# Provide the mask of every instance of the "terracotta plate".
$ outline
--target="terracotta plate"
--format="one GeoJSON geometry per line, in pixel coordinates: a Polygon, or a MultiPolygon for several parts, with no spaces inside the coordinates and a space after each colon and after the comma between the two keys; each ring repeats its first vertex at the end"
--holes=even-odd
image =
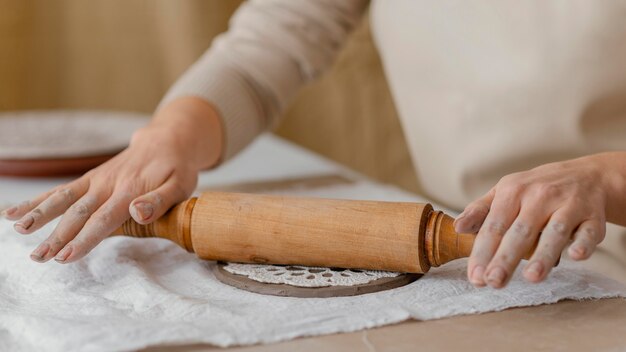
{"type": "Polygon", "coordinates": [[[36,177],[74,175],[81,174],[109,159],[127,146],[134,131],[146,124],[149,119],[147,115],[123,112],[97,111],[24,111],[20,112],[0,113],[0,175],[9,176],[25,176],[36,177]]]}

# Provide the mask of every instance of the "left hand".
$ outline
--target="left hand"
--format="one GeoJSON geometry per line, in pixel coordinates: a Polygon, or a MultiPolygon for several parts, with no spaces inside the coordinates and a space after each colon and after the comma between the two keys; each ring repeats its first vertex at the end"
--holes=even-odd
{"type": "Polygon", "coordinates": [[[60,263],[71,263],[80,260],[131,217],[140,224],[150,224],[167,212],[169,208],[191,195],[197,184],[198,172],[214,166],[219,162],[222,152],[222,128],[218,113],[210,104],[196,97],[183,97],[172,101],[159,110],[149,124],[134,134],[128,148],[106,162],[70,183],[59,186],[31,200],[6,210],[1,214],[10,220],[18,220],[14,226],[16,231],[24,235],[31,234],[61,215],[60,221],[49,235],[31,254],[31,259],[41,263],[54,259],[60,263]]]}
{"type": "Polygon", "coordinates": [[[626,153],[606,153],[572,160],[548,164],[523,172],[515,173],[504,177],[484,196],[468,205],[455,222],[456,231],[462,233],[478,233],[468,263],[468,280],[477,287],[488,285],[494,288],[501,288],[505,286],[523,257],[538,240],[537,248],[524,269],[523,276],[530,282],[542,282],[559,259],[564,248],[574,239],[567,252],[573,260],[582,260],[588,258],[600,242],[604,239],[607,214],[620,218],[617,222],[623,222],[623,206],[626,201],[626,196],[623,192],[626,178],[622,173],[626,160],[626,153]]]}

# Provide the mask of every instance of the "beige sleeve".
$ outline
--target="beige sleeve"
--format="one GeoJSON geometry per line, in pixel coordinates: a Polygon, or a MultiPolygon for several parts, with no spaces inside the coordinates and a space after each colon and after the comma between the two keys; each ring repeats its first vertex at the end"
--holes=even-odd
{"type": "Polygon", "coordinates": [[[228,159],[242,149],[260,133],[276,124],[281,113],[301,86],[314,78],[329,67],[350,31],[358,22],[367,5],[366,0],[250,0],[242,5],[231,18],[228,31],[216,38],[207,52],[179,78],[161,102],[160,107],[174,99],[185,96],[194,96],[202,98],[216,107],[221,117],[225,131],[225,147],[221,160],[228,159]]]}

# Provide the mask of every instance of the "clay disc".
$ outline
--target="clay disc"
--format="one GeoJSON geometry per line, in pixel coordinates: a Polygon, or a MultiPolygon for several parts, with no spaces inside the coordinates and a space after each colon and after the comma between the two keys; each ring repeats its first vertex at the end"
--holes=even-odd
{"type": "Polygon", "coordinates": [[[146,124],[149,119],[146,115],[133,113],[100,111],[21,111],[0,114],[0,175],[9,176],[59,176],[81,174],[109,159],[127,146],[134,131],[146,124]]]}
{"type": "Polygon", "coordinates": [[[413,282],[423,276],[419,274],[404,274],[394,277],[389,277],[377,279],[365,284],[350,286],[307,287],[292,286],[287,284],[282,284],[264,283],[253,280],[245,276],[228,272],[224,269],[225,263],[219,262],[213,267],[213,271],[217,279],[224,283],[234,287],[248,291],[266,295],[307,298],[321,298],[351,296],[377,292],[391,289],[403,286],[413,282]]]}

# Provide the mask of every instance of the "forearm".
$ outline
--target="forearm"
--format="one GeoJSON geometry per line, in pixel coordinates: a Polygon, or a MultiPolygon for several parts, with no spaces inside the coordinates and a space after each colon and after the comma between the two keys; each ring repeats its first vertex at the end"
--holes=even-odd
{"type": "Polygon", "coordinates": [[[228,31],[216,38],[210,49],[173,85],[161,104],[159,110],[178,98],[195,96],[210,103],[219,114],[224,138],[220,160],[226,160],[240,151],[259,134],[276,125],[285,108],[298,89],[318,76],[329,67],[351,30],[358,22],[367,5],[367,0],[321,0],[317,1],[299,0],[255,0],[245,2],[231,19],[228,31]]]}
{"type": "Polygon", "coordinates": [[[606,213],[607,221],[622,226],[626,226],[626,152],[607,152],[605,153],[597,154],[591,157],[597,163],[599,172],[601,173],[602,184],[606,192],[606,213]]]}
{"type": "Polygon", "coordinates": [[[171,101],[160,108],[149,125],[135,134],[131,146],[136,143],[153,143],[157,149],[165,144],[178,150],[180,155],[184,155],[191,168],[202,170],[214,167],[223,159],[224,133],[220,117],[215,108],[204,100],[196,97],[183,97],[171,101]]]}

